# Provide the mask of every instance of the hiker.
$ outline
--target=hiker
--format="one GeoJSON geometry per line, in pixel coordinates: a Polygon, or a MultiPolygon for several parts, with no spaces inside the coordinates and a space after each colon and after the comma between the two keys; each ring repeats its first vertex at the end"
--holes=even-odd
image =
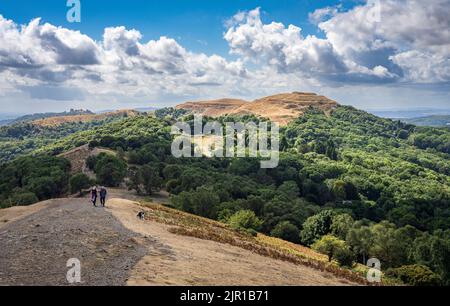
{"type": "Polygon", "coordinates": [[[91,200],[94,206],[96,207],[97,197],[98,196],[97,192],[97,188],[95,185],[93,188],[92,186],[91,193],[91,200]]]}
{"type": "Polygon", "coordinates": [[[100,190],[100,201],[102,206],[105,207],[107,192],[106,188],[102,186],[100,190]]]}

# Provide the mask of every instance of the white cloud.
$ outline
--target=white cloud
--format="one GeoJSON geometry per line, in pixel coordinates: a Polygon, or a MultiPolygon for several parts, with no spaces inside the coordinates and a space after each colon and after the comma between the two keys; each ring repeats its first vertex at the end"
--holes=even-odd
{"type": "MultiPolygon", "coordinates": [[[[247,72],[241,60],[229,61],[217,55],[209,56],[205,54],[190,52],[177,43],[174,39],[166,37],[143,42],[141,33],[135,29],[129,30],[124,27],[105,28],[102,42],[97,42],[82,33],[46,23],[42,24],[39,18],[33,20],[28,24],[21,26],[0,16],[0,75],[8,75],[7,82],[29,94],[31,98],[38,99],[45,98],[59,100],[69,100],[71,92],[78,92],[76,88],[83,88],[87,95],[100,94],[120,94],[139,95],[146,94],[150,96],[173,94],[185,95],[199,90],[199,86],[208,87],[208,84],[214,87],[231,86],[239,82],[239,78],[246,78],[247,72]],[[66,88],[69,96],[61,93],[66,88]]],[[[76,101],[81,95],[76,94],[72,96],[76,101]]]]}
{"type": "Polygon", "coordinates": [[[427,1],[415,0],[379,0],[368,2],[349,11],[337,14],[328,20],[319,24],[320,28],[325,32],[327,39],[341,56],[367,67],[372,67],[380,64],[386,66],[390,72],[404,77],[402,81],[419,82],[449,81],[448,69],[450,52],[450,0],[431,0],[427,1]],[[373,17],[375,9],[379,9],[379,20],[373,17]],[[434,62],[429,64],[425,58],[434,62]],[[437,64],[446,65],[440,68],[437,64]]]}
{"type": "Polygon", "coordinates": [[[405,74],[404,81],[427,83],[448,82],[450,79],[450,58],[439,55],[439,54],[424,53],[414,50],[397,54],[391,57],[391,60],[402,68],[405,74]]]}
{"type": "Polygon", "coordinates": [[[334,16],[338,13],[340,6],[336,6],[332,7],[328,6],[328,7],[316,9],[314,12],[308,14],[309,20],[310,22],[314,24],[318,24],[327,19],[334,16]]]}
{"type": "Polygon", "coordinates": [[[193,52],[180,45],[174,38],[166,37],[144,41],[140,31],[121,26],[106,28],[102,39],[97,41],[79,32],[41,22],[38,18],[22,26],[0,16],[0,105],[28,99],[49,103],[53,101],[68,103],[71,97],[76,105],[88,102],[98,105],[118,105],[128,103],[144,103],[148,101],[179,102],[185,100],[215,98],[229,96],[249,99],[284,91],[315,91],[335,93],[334,89],[343,88],[348,94],[357,92],[374,93],[370,88],[386,84],[408,86],[450,83],[450,18],[448,12],[450,0],[431,0],[426,2],[417,0],[380,0],[380,21],[376,17],[376,1],[357,6],[347,11],[340,7],[328,7],[316,10],[309,15],[310,21],[316,24],[325,36],[304,35],[298,26],[272,22],[266,23],[261,20],[260,9],[238,13],[227,21],[224,36],[235,59],[231,60],[221,56],[193,52]]]}
{"type": "Polygon", "coordinates": [[[233,19],[233,23],[224,35],[225,39],[229,44],[232,53],[242,56],[246,59],[269,65],[275,68],[281,73],[297,73],[306,77],[313,77],[324,80],[332,81],[361,82],[378,81],[382,80],[389,81],[397,77],[380,64],[370,67],[361,65],[351,59],[340,54],[330,40],[319,38],[313,35],[303,37],[300,28],[293,25],[286,26],[281,23],[273,22],[265,25],[260,18],[260,9],[258,8],[244,15],[240,14],[233,19]]]}

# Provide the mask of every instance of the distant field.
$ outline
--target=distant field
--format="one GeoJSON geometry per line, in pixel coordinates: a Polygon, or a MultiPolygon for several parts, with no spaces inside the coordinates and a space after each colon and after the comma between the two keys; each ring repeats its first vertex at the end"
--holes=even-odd
{"type": "Polygon", "coordinates": [[[403,121],[407,123],[412,124],[419,126],[430,126],[435,127],[450,126],[450,115],[433,115],[431,116],[421,117],[417,118],[407,119],[400,119],[403,121]]]}

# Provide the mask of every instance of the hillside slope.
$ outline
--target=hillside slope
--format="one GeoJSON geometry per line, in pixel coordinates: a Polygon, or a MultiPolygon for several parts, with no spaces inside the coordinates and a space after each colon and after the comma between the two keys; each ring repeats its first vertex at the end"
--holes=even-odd
{"type": "Polygon", "coordinates": [[[77,123],[86,122],[99,121],[104,120],[110,118],[120,118],[133,117],[139,115],[139,112],[132,110],[118,110],[114,111],[100,114],[81,114],[65,116],[58,116],[45,118],[32,121],[32,124],[43,127],[56,127],[68,123],[77,123]]]}
{"type": "Polygon", "coordinates": [[[334,101],[322,96],[312,93],[293,92],[291,93],[279,94],[259,99],[252,102],[247,102],[243,100],[229,99],[223,99],[210,101],[194,102],[185,103],[177,106],[177,109],[182,109],[206,116],[217,117],[225,115],[237,115],[252,114],[268,118],[273,121],[281,125],[285,125],[302,115],[310,107],[314,107],[328,113],[339,105],[334,101]]]}
{"type": "Polygon", "coordinates": [[[73,115],[63,115],[67,113],[61,113],[57,116],[41,118],[34,120],[35,115],[27,117],[30,121],[22,121],[6,126],[0,127],[0,164],[14,159],[19,156],[25,155],[37,149],[42,148],[51,144],[58,140],[81,131],[91,130],[97,127],[100,127],[116,121],[124,120],[140,116],[145,116],[147,115],[133,110],[121,110],[117,111],[99,114],[89,113],[78,114],[74,111],[66,114],[76,113],[73,115]]]}
{"type": "MultiPolygon", "coordinates": [[[[156,215],[162,216],[162,212],[156,206],[144,208],[136,202],[119,198],[109,200],[107,209],[92,208],[87,199],[61,199],[46,201],[18,211],[13,208],[0,211],[0,285],[66,285],[66,261],[70,258],[79,258],[82,266],[82,285],[335,285],[352,284],[347,280],[339,278],[328,272],[322,272],[313,268],[263,256],[242,248],[218,242],[176,234],[170,218],[165,220],[165,225],[156,215]],[[150,218],[144,221],[137,220],[136,215],[142,209],[146,210],[150,218]]],[[[180,213],[173,211],[175,217],[180,213]]],[[[200,222],[207,222],[195,217],[200,222]]]]}

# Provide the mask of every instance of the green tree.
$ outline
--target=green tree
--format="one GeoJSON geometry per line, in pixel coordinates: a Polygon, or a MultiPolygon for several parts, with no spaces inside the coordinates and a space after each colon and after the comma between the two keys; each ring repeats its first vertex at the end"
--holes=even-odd
{"type": "Polygon", "coordinates": [[[294,225],[288,221],[283,221],[279,223],[275,226],[275,228],[271,231],[271,235],[278,238],[296,243],[299,242],[299,229],[294,225]]]}
{"type": "Polygon", "coordinates": [[[362,257],[362,263],[365,264],[368,258],[370,250],[373,244],[374,237],[369,226],[361,226],[359,227],[355,227],[349,230],[346,239],[347,242],[353,251],[357,254],[362,257]]]}
{"type": "Polygon", "coordinates": [[[319,252],[328,256],[328,261],[330,262],[335,258],[336,254],[340,252],[344,252],[348,247],[345,241],[341,240],[334,236],[330,235],[325,235],[319,240],[315,242],[312,246],[313,249],[319,252]]]}
{"type": "Polygon", "coordinates": [[[346,239],[348,233],[352,227],[354,223],[353,219],[350,215],[346,214],[340,214],[332,217],[331,232],[332,234],[342,240],[346,239]]]}
{"type": "Polygon", "coordinates": [[[38,177],[30,179],[27,185],[27,189],[36,195],[39,199],[40,200],[44,200],[49,199],[59,194],[59,190],[57,186],[52,178],[47,176],[42,176],[44,177],[38,177]]]}
{"type": "Polygon", "coordinates": [[[140,181],[144,188],[145,192],[149,195],[153,194],[154,191],[160,189],[162,184],[162,179],[159,174],[159,170],[154,166],[148,165],[149,164],[142,166],[139,170],[139,174],[140,181]]]}
{"type": "Polygon", "coordinates": [[[74,194],[78,192],[81,195],[82,190],[87,188],[90,187],[91,183],[92,183],[89,177],[86,175],[82,173],[78,173],[78,174],[73,175],[70,180],[70,189],[72,194],[74,194]]]}
{"type": "Polygon", "coordinates": [[[219,197],[211,190],[207,188],[199,188],[194,191],[182,191],[179,195],[172,198],[172,202],[177,208],[190,213],[213,219],[217,218],[218,204],[219,206],[220,201],[219,197]]]}
{"type": "Polygon", "coordinates": [[[21,190],[23,191],[17,192],[11,196],[8,202],[9,202],[14,206],[25,206],[33,204],[38,202],[39,200],[37,196],[34,193],[25,191],[21,190]]]}
{"type": "Polygon", "coordinates": [[[127,184],[128,190],[134,190],[136,191],[138,195],[142,193],[141,184],[141,178],[139,174],[139,170],[137,167],[133,166],[128,169],[128,179],[127,184]]]}
{"type": "Polygon", "coordinates": [[[257,217],[253,211],[246,210],[242,210],[237,212],[228,219],[228,223],[232,228],[237,229],[241,229],[257,231],[260,229],[263,222],[257,217]]]}
{"type": "Polygon", "coordinates": [[[163,169],[163,173],[165,180],[168,180],[177,179],[181,176],[182,172],[182,168],[180,166],[176,165],[168,165],[163,169]]]}
{"type": "Polygon", "coordinates": [[[370,255],[379,259],[387,267],[398,267],[407,261],[408,249],[410,245],[404,241],[405,236],[399,234],[400,232],[396,229],[395,225],[385,221],[383,221],[371,227],[371,231],[373,236],[373,244],[370,249],[370,255]]]}
{"type": "Polygon", "coordinates": [[[387,271],[387,275],[397,278],[407,285],[416,286],[438,286],[442,284],[442,280],[439,275],[433,272],[429,267],[423,265],[419,265],[409,265],[400,267],[395,269],[391,269],[387,271]]]}
{"type": "Polygon", "coordinates": [[[303,229],[300,234],[301,240],[305,245],[311,245],[323,236],[331,232],[332,219],[335,214],[332,210],[325,210],[307,219],[303,225],[303,229]]]}
{"type": "Polygon", "coordinates": [[[434,271],[440,275],[443,280],[445,285],[450,285],[450,279],[450,231],[443,231],[439,230],[432,235],[428,233],[424,233],[415,239],[409,254],[412,261],[418,264],[429,266],[434,271]]]}
{"type": "Polygon", "coordinates": [[[286,181],[288,182],[284,182],[278,189],[278,193],[279,192],[284,195],[290,200],[293,200],[299,197],[300,191],[298,186],[296,182],[294,181],[286,181]]]}
{"type": "Polygon", "coordinates": [[[112,155],[104,153],[102,153],[97,156],[95,167],[95,171],[97,178],[101,184],[110,187],[116,187],[122,182],[125,177],[127,173],[127,165],[125,161],[112,155]]]}

